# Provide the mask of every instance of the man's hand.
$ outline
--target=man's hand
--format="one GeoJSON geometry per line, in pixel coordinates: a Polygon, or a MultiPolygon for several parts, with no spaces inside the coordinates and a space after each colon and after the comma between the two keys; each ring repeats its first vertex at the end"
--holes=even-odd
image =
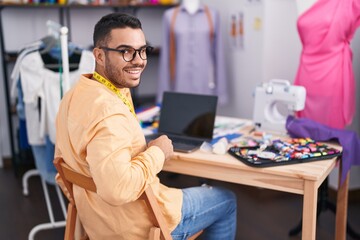
{"type": "Polygon", "coordinates": [[[156,146],[160,148],[163,152],[165,156],[165,160],[171,159],[170,158],[173,154],[173,148],[172,141],[165,135],[161,135],[161,136],[153,140],[148,143],[148,147],[152,146],[156,146]]]}

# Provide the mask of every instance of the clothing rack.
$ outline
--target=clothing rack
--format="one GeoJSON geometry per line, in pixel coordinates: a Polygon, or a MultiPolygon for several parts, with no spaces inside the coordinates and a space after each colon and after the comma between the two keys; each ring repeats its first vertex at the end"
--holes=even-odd
{"type": "MultiPolygon", "coordinates": [[[[55,221],[51,201],[48,190],[48,185],[41,175],[39,169],[31,169],[26,172],[23,176],[22,180],[23,188],[23,192],[24,196],[29,196],[28,183],[28,178],[35,176],[40,176],[46,204],[50,221],[51,222],[39,224],[33,227],[30,232],[28,238],[30,240],[34,240],[35,236],[39,231],[62,227],[65,227],[66,223],[66,220],[59,221],[55,221]]],[[[63,81],[62,86],[62,94],[69,90],[70,86],[69,64],[68,49],[68,28],[56,23],[51,21],[47,21],[48,34],[56,39],[60,38],[61,56],[62,70],[63,68],[62,77],[63,81]]],[[[61,207],[63,214],[65,220],[67,216],[66,209],[63,197],[59,188],[54,179],[54,184],[56,191],[61,207]]]]}
{"type": "MultiPolygon", "coordinates": [[[[56,39],[60,39],[61,57],[62,71],[62,77],[63,81],[62,88],[63,93],[64,93],[69,90],[70,86],[70,69],[69,65],[68,44],[68,35],[69,31],[67,27],[61,25],[50,20],[48,20],[46,24],[48,29],[48,36],[52,36],[56,39]]],[[[53,47],[50,44],[49,48],[53,47]]]]}
{"type": "Polygon", "coordinates": [[[63,83],[62,87],[63,89],[63,93],[67,92],[70,88],[70,74],[69,76],[70,69],[69,65],[68,46],[68,28],[66,27],[61,27],[60,30],[61,51],[61,52],[63,68],[63,83]]]}

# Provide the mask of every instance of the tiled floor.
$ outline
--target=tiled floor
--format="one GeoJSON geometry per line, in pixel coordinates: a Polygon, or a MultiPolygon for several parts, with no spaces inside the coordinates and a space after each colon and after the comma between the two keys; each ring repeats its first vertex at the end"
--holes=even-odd
{"type": "MultiPolygon", "coordinates": [[[[216,181],[208,181],[209,184],[222,186],[233,190],[237,194],[238,200],[238,220],[237,239],[255,240],[272,239],[280,240],[283,239],[301,239],[301,234],[289,238],[288,232],[299,223],[301,217],[302,207],[302,197],[298,195],[244,186],[216,181]]],[[[0,170],[0,204],[1,208],[0,217],[0,231],[1,239],[8,240],[20,240],[27,239],[30,231],[35,225],[49,221],[40,181],[38,176],[30,179],[29,184],[30,195],[27,197],[23,197],[21,179],[16,177],[11,169],[0,169],[0,170]]],[[[334,239],[335,216],[329,209],[320,214],[318,221],[316,240],[323,240],[334,239]]],[[[198,178],[188,176],[165,173],[161,173],[160,176],[162,182],[169,186],[180,187],[187,187],[200,184],[203,180],[198,178]]],[[[360,200],[349,201],[348,220],[357,232],[360,232],[360,200]]],[[[54,240],[63,239],[64,228],[42,231],[35,235],[36,240],[49,239],[54,240]]],[[[50,185],[50,194],[54,206],[56,219],[62,220],[62,216],[59,204],[53,187],[50,185]]],[[[348,236],[348,240],[356,239],[348,236]]]]}

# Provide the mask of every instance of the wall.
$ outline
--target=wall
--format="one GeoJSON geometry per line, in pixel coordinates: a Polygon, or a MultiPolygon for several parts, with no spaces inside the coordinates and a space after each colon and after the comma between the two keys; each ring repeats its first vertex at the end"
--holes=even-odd
{"type": "Polygon", "coordinates": [[[262,57],[264,45],[262,40],[264,35],[262,28],[254,30],[253,26],[255,18],[263,19],[263,6],[259,4],[247,4],[246,1],[240,1],[236,4],[233,3],[236,1],[223,1],[219,2],[215,1],[202,1],[208,3],[208,5],[218,10],[221,16],[224,47],[227,70],[227,76],[229,88],[229,105],[218,109],[218,113],[222,115],[246,118],[252,118],[252,109],[253,101],[252,92],[255,87],[263,78],[263,71],[258,71],[263,68],[263,62],[262,57]],[[243,12],[244,33],[242,46],[234,44],[233,39],[230,34],[231,28],[231,15],[235,16],[243,12]]]}
{"type": "Polygon", "coordinates": [[[252,118],[254,101],[253,92],[256,86],[263,82],[268,81],[274,78],[286,79],[292,82],[296,73],[301,46],[297,35],[297,31],[295,27],[297,14],[294,1],[288,0],[256,0],[228,1],[204,0],[203,2],[219,10],[222,18],[222,28],[224,40],[228,72],[230,102],[227,107],[219,109],[219,113],[223,115],[246,118],[252,118]],[[234,47],[231,41],[230,28],[230,20],[232,15],[241,12],[244,16],[244,38],[243,47],[234,47]]]}

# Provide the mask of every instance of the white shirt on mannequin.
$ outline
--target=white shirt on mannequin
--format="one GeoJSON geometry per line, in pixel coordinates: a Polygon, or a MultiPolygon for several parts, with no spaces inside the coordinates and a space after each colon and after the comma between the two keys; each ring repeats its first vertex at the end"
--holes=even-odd
{"type": "Polygon", "coordinates": [[[298,17],[299,16],[301,15],[306,11],[313,5],[314,5],[317,0],[296,0],[297,9],[298,13],[298,17]]]}
{"type": "Polygon", "coordinates": [[[187,10],[189,14],[193,14],[199,9],[200,5],[200,0],[183,0],[182,3],[182,7],[183,5],[186,10],[187,10]]]}

